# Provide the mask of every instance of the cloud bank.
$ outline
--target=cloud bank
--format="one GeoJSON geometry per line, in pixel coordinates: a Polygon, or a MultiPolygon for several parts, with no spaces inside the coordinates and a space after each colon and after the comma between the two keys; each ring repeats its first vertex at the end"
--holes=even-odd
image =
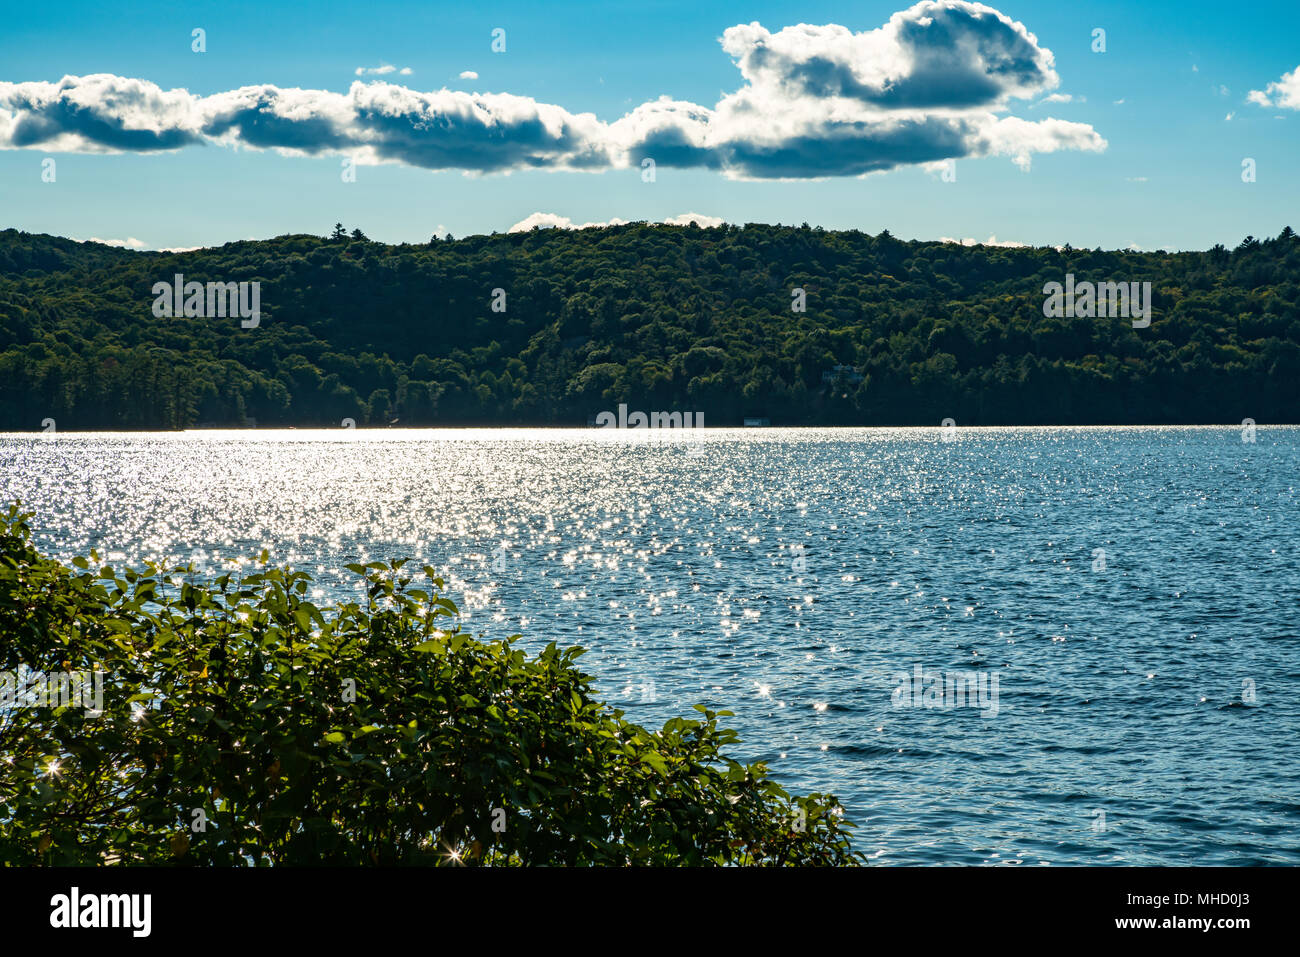
{"type": "MultiPolygon", "coordinates": [[[[630,222],[616,217],[608,221],[598,222],[589,222],[577,225],[569,217],[547,212],[535,212],[508,228],[507,233],[526,232],[536,227],[545,228],[582,229],[624,225],[630,222]]],[[[721,225],[725,221],[720,217],[708,216],[691,212],[667,218],[658,222],[665,225],[685,226],[693,222],[703,228],[709,228],[721,225]]]]}
{"type": "MultiPolygon", "coordinates": [[[[300,155],[345,154],[362,163],[398,163],[428,169],[486,173],[533,169],[594,171],[635,168],[650,158],[657,166],[710,169],[736,179],[799,179],[858,175],[950,159],[1006,155],[1026,169],[1034,154],[1066,150],[1105,150],[1106,142],[1090,125],[1054,119],[1031,121],[1005,114],[1011,102],[1043,96],[1059,85],[1052,55],[1024,25],[985,5],[957,0],[923,0],[874,30],[856,33],[843,26],[798,24],[772,33],[757,22],[727,28],[720,43],[739,69],[743,85],[711,107],[663,97],[644,103],[614,122],[509,93],[422,92],[384,81],[354,82],[346,93],[260,85],[204,96],[112,74],[68,76],[57,82],[0,82],[0,148],[74,152],[152,152],[208,143],[300,155]]],[[[393,67],[358,69],[382,75],[393,67]]]]}
{"type": "Polygon", "coordinates": [[[969,237],[960,239],[949,237],[940,237],[939,242],[958,244],[964,246],[984,246],[1006,248],[1029,248],[1029,244],[1016,241],[998,241],[996,235],[991,235],[987,240],[981,241],[969,237]]]}
{"type": "Polygon", "coordinates": [[[88,240],[75,240],[79,242],[89,242],[101,244],[114,247],[132,249],[143,249],[147,248],[147,244],[137,238],[129,237],[126,239],[121,239],[92,237],[88,240]]]}
{"type": "Polygon", "coordinates": [[[1261,106],[1300,110],[1300,65],[1295,70],[1283,75],[1278,81],[1272,82],[1262,91],[1254,90],[1250,91],[1247,97],[1247,101],[1261,106]]]}

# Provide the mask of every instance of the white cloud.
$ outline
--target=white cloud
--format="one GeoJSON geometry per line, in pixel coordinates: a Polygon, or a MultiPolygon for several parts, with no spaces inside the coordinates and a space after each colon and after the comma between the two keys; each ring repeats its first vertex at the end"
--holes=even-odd
{"type": "MultiPolygon", "coordinates": [[[[721,43],[738,67],[743,84],[711,107],[665,97],[641,104],[613,123],[523,96],[442,90],[422,92],[384,81],[354,82],[346,93],[259,85],[203,96],[114,75],[66,76],[57,83],[0,83],[0,147],[92,152],[149,152],[213,142],[237,148],[272,149],[295,155],[346,154],[361,163],[391,163],[482,173],[532,169],[599,170],[637,168],[646,157],[663,167],[714,169],[733,179],[800,179],[853,176],[954,159],[1004,155],[1026,170],[1034,154],[1062,150],[1104,151],[1107,142],[1089,125],[1048,118],[1032,121],[1006,114],[1011,100],[1045,97],[1041,102],[1065,102],[1067,94],[1049,94],[1059,83],[1052,54],[1020,23],[983,4],[954,0],[922,0],[875,29],[857,33],[844,26],[801,24],[772,32],[755,22],[727,28],[721,43]]],[[[357,76],[392,74],[395,66],[357,67],[357,76]]]]}
{"type": "Polygon", "coordinates": [[[723,49],[735,59],[743,77],[765,99],[840,98],[886,108],[939,108],[990,107],[1013,97],[1028,97],[1058,84],[1053,57],[1025,27],[988,6],[956,0],[926,0],[893,15],[883,27],[859,33],[838,25],[816,26],[801,24],[772,33],[756,22],[727,28],[722,39],[723,49]]]}
{"type": "Polygon", "coordinates": [[[1103,151],[1108,144],[1087,124],[1051,119],[1031,122],[1015,117],[1005,117],[989,123],[978,133],[979,155],[1008,155],[1017,166],[1026,171],[1030,168],[1032,155],[1036,153],[1047,153],[1065,150],[1103,151]]]}
{"type": "Polygon", "coordinates": [[[694,223],[702,228],[710,228],[720,226],[725,222],[723,218],[703,215],[691,212],[667,218],[661,221],[664,225],[674,225],[683,226],[694,223]]]}
{"type": "MultiPolygon", "coordinates": [[[[85,240],[73,238],[75,242],[92,242],[114,247],[135,250],[143,250],[151,248],[144,242],[132,236],[125,239],[106,239],[95,237],[85,240]]],[[[161,247],[151,250],[156,252],[171,253],[189,252],[205,248],[201,246],[191,247],[161,247]]],[[[255,237],[247,237],[251,240],[255,237]]]]}
{"type": "Polygon", "coordinates": [[[991,235],[987,240],[979,241],[973,238],[958,239],[949,237],[940,237],[939,242],[958,244],[964,246],[984,246],[1010,248],[1029,248],[1029,244],[1015,241],[998,241],[996,235],[991,235]]]}
{"type": "MultiPolygon", "coordinates": [[[[395,66],[388,64],[382,64],[375,67],[357,67],[354,72],[356,76],[365,76],[370,75],[379,76],[391,74],[395,72],[399,72],[395,66]]],[[[412,70],[408,67],[400,69],[400,74],[408,76],[412,70]]]]}
{"type": "Polygon", "coordinates": [[[483,172],[530,168],[569,169],[609,168],[613,161],[601,142],[603,126],[592,114],[572,114],[562,108],[511,94],[473,94],[445,89],[427,94],[382,81],[353,83],[347,94],[266,86],[248,87],[202,99],[203,133],[221,143],[305,154],[344,153],[362,164],[393,162],[431,169],[460,169],[483,172]]]}
{"type": "Polygon", "coordinates": [[[610,225],[606,223],[588,223],[580,227],[575,227],[571,219],[557,214],[544,212],[535,212],[512,225],[506,232],[511,233],[525,232],[535,228],[561,228],[565,229],[584,228],[591,226],[601,226],[610,225]]]}
{"type": "Polygon", "coordinates": [[[51,152],[104,152],[168,150],[202,142],[199,99],[182,89],[164,90],[147,81],[102,74],[80,77],[66,76],[58,82],[0,83],[0,148],[38,148],[51,152]]]}
{"type": "Polygon", "coordinates": [[[459,78],[466,80],[478,80],[480,75],[476,72],[471,70],[466,70],[459,73],[459,78]]]}
{"type": "Polygon", "coordinates": [[[133,237],[125,239],[105,239],[96,237],[92,237],[87,240],[75,240],[79,242],[92,242],[114,247],[133,249],[143,249],[147,247],[147,244],[140,240],[133,237]]]}
{"type": "MultiPolygon", "coordinates": [[[[535,212],[511,226],[506,232],[513,233],[529,231],[535,227],[546,228],[578,229],[597,228],[627,224],[629,221],[617,217],[607,221],[584,223],[576,226],[570,218],[553,213],[535,212]]],[[[693,222],[703,228],[717,227],[725,221],[720,217],[708,216],[691,212],[667,218],[658,222],[665,225],[685,226],[693,222]]]]}
{"type": "Polygon", "coordinates": [[[1054,93],[1048,95],[1038,102],[1031,105],[1030,109],[1036,109],[1045,105],[1071,103],[1077,103],[1082,104],[1087,102],[1087,97],[1082,95],[1076,96],[1071,94],[1059,93],[1054,93]]]}
{"type": "Polygon", "coordinates": [[[1295,110],[1300,110],[1300,65],[1295,70],[1285,74],[1277,81],[1271,82],[1263,91],[1255,90],[1250,91],[1246,101],[1265,107],[1276,107],[1295,110]]]}

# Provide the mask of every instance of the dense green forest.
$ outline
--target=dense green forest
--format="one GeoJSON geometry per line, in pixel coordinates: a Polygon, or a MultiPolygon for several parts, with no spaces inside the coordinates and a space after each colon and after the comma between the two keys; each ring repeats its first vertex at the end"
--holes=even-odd
{"type": "Polygon", "coordinates": [[[738,425],[745,416],[766,417],[775,425],[936,425],[947,416],[962,424],[1212,423],[1300,421],[1300,241],[1289,227],[1276,238],[1187,253],[996,247],[901,241],[890,235],[756,224],[702,228],[638,223],[607,228],[542,230],[389,246],[337,227],[332,236],[290,235],[180,253],[139,252],[11,230],[0,232],[0,430],[37,430],[50,417],[59,429],[180,428],[198,425],[399,425],[517,424],[582,426],[603,410],[697,411],[708,425],[738,425]],[[1081,281],[1152,282],[1152,323],[1136,330],[1128,318],[1045,318],[1043,287],[1069,273],[1081,281]],[[260,282],[261,323],[245,329],[238,318],[155,318],[153,286],[179,273],[189,282],[260,282]],[[795,311],[793,289],[805,290],[806,311],[795,311]]]}

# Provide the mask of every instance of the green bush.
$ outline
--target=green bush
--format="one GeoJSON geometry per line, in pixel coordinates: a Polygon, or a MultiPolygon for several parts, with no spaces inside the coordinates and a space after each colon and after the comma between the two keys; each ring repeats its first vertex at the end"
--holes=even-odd
{"type": "Polygon", "coordinates": [[[0,671],[103,671],[104,709],[99,716],[79,706],[0,707],[0,861],[7,864],[386,865],[487,864],[497,865],[856,864],[842,810],[830,795],[791,796],[768,777],[764,764],[739,764],[721,752],[738,738],[717,721],[729,714],[698,707],[696,720],[672,719],[658,733],[646,730],[592,698],[591,678],[574,667],[582,649],[549,647],[530,659],[508,639],[480,641],[459,628],[457,611],[431,568],[422,569],[423,588],[400,561],[347,566],[364,582],[365,602],[318,606],[307,600],[309,575],[268,566],[265,552],[251,573],[198,581],[191,568],[118,570],[77,558],[70,568],[33,548],[27,516],[12,505],[0,518],[0,671]]]}

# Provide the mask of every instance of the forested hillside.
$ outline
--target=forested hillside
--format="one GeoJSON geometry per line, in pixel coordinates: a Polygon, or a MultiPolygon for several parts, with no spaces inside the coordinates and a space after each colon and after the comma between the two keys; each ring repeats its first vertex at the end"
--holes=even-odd
{"type": "Polygon", "coordinates": [[[0,430],[37,430],[52,417],[60,430],[245,425],[428,425],[479,424],[586,425],[589,417],[625,401],[631,409],[701,411],[707,425],[737,425],[744,416],[765,416],[774,424],[962,424],[1276,422],[1300,422],[1300,241],[1289,228],[1275,239],[1179,254],[1078,249],[974,247],[803,227],[756,225],[709,228],[632,224],[576,231],[544,230],[390,246],[336,230],[333,237],[294,235],[179,253],[145,253],[9,230],[0,233],[0,430]],[[1152,282],[1152,323],[1137,330],[1127,318],[1045,318],[1043,286],[1070,273],[1081,281],[1152,282]],[[261,323],[245,329],[238,318],[155,318],[153,286],[178,274],[197,282],[260,282],[261,323]],[[805,290],[806,312],[793,310],[795,288],[805,290]]]}

